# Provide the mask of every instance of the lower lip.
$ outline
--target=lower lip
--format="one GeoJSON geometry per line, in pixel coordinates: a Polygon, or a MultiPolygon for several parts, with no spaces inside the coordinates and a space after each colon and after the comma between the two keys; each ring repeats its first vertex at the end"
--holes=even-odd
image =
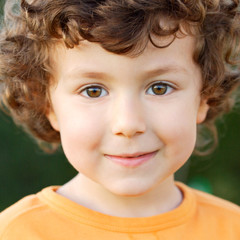
{"type": "Polygon", "coordinates": [[[121,157],[109,155],[105,155],[105,157],[118,164],[127,167],[136,167],[143,164],[151,159],[156,155],[157,151],[153,152],[136,157],[126,158],[128,157],[121,157]]]}

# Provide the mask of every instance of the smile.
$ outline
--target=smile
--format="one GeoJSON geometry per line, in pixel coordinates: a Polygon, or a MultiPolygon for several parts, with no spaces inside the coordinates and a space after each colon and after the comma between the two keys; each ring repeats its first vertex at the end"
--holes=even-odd
{"type": "Polygon", "coordinates": [[[143,164],[144,163],[150,160],[155,156],[158,151],[154,151],[154,152],[145,153],[127,154],[122,154],[121,156],[111,155],[105,155],[105,157],[109,159],[115,163],[126,167],[136,167],[143,164]]]}

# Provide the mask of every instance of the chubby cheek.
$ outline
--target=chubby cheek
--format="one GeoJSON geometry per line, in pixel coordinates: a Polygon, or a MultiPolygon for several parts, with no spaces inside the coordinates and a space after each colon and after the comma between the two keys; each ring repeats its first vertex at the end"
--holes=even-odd
{"type": "Polygon", "coordinates": [[[188,123],[186,122],[181,121],[179,118],[177,126],[172,127],[172,130],[170,135],[169,133],[169,138],[165,140],[169,142],[169,149],[167,146],[165,154],[171,157],[175,157],[175,159],[179,159],[179,161],[186,161],[191,155],[193,151],[195,145],[196,137],[196,124],[193,124],[190,120],[188,123]]]}
{"type": "MultiPolygon", "coordinates": [[[[156,116],[158,124],[155,128],[159,138],[163,142],[164,148],[163,154],[165,159],[169,159],[179,164],[179,166],[183,165],[188,159],[191,155],[194,149],[196,138],[196,113],[195,108],[178,105],[177,107],[167,109],[164,113],[162,111],[161,116],[156,116]]],[[[171,164],[171,161],[168,163],[171,164]]]]}
{"type": "Polygon", "coordinates": [[[63,115],[59,118],[61,119],[60,126],[60,131],[62,146],[65,154],[70,163],[79,171],[83,171],[84,165],[81,163],[87,160],[88,162],[88,167],[92,165],[93,166],[96,164],[94,160],[96,159],[98,153],[94,150],[99,148],[101,144],[101,140],[103,136],[104,126],[104,122],[100,115],[98,115],[89,111],[81,111],[75,112],[73,111],[71,115],[63,115]]]}

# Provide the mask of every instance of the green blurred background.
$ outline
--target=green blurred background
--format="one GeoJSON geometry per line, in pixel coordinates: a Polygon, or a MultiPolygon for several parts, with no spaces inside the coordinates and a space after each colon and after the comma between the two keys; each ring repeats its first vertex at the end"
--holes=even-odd
{"type": "MultiPolygon", "coordinates": [[[[61,150],[51,156],[42,152],[31,138],[15,125],[9,117],[1,113],[0,116],[0,211],[25,196],[39,191],[43,188],[50,185],[61,185],[76,175],[76,171],[69,165],[61,150]]],[[[240,139],[240,107],[233,112],[226,116],[217,123],[219,134],[219,144],[215,152],[209,156],[201,157],[192,156],[182,169],[177,172],[176,179],[184,182],[191,186],[216,195],[240,205],[240,139]]],[[[3,2],[4,1],[0,0],[0,10],[2,10],[3,2]]]]}

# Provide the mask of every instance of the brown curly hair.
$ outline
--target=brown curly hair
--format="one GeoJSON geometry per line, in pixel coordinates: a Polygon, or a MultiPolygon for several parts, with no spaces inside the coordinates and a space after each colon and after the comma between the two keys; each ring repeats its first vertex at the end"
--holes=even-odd
{"type": "Polygon", "coordinates": [[[153,36],[173,36],[173,40],[182,29],[188,34],[194,35],[197,41],[194,58],[201,68],[203,77],[202,96],[208,98],[208,103],[210,107],[205,123],[213,129],[215,117],[231,109],[230,94],[239,84],[240,75],[239,68],[240,29],[239,0],[233,0],[110,0],[34,0],[30,3],[25,0],[19,2],[7,1],[5,5],[5,15],[0,37],[0,78],[2,82],[2,98],[5,105],[12,115],[16,122],[32,133],[39,140],[53,145],[60,142],[60,135],[51,126],[46,116],[48,110],[50,106],[48,91],[51,79],[54,78],[51,67],[51,55],[55,45],[63,41],[68,48],[72,48],[85,40],[98,43],[105,49],[116,54],[140,54],[144,49],[149,41],[156,47],[168,47],[166,46],[157,46],[153,40],[153,36]],[[168,20],[172,23],[166,29],[161,22],[162,17],[168,20]]]}

